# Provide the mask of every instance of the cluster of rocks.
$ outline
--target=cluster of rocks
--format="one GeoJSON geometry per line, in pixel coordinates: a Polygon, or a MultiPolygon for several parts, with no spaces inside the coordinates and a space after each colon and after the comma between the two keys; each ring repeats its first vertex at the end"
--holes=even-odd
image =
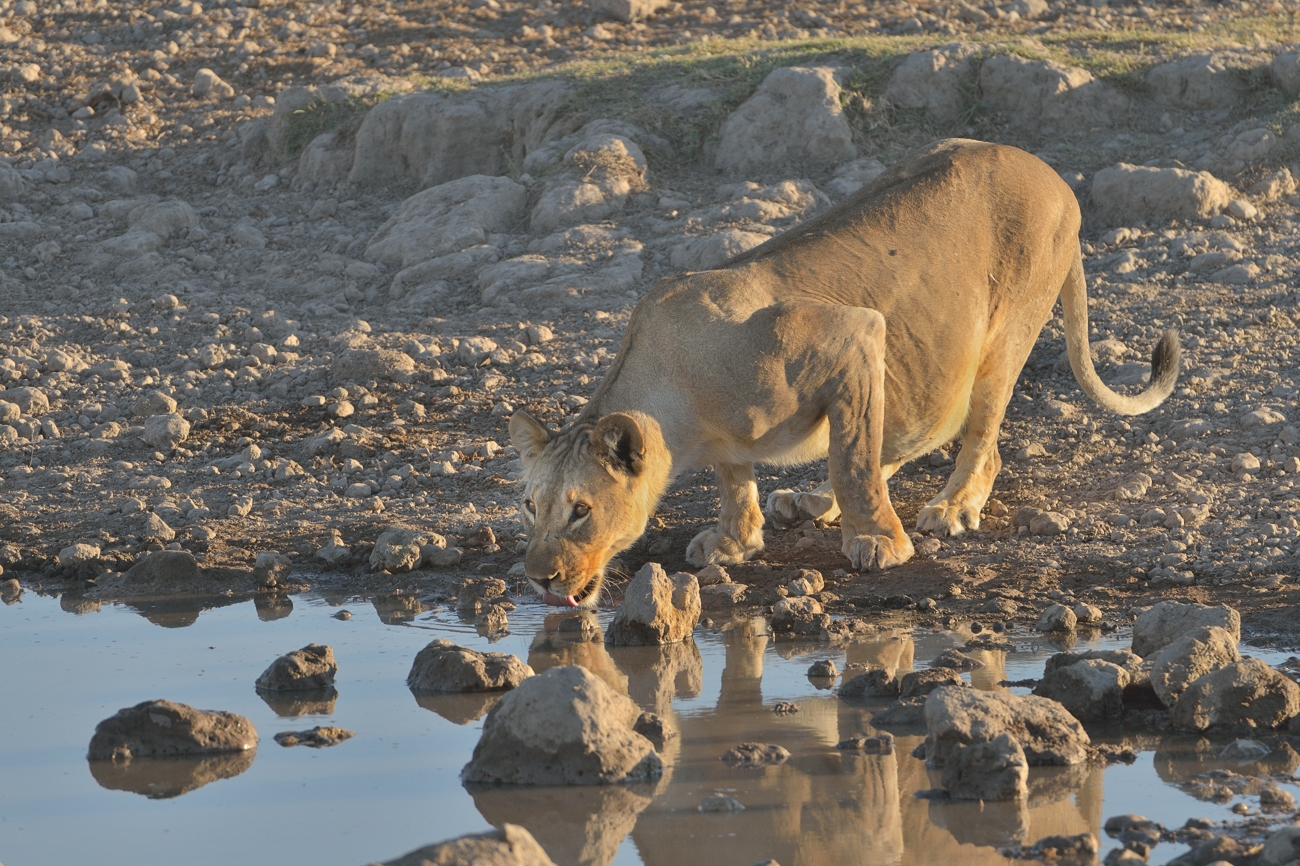
{"type": "MultiPolygon", "coordinates": [[[[943,795],[959,799],[1015,800],[1027,796],[1032,766],[1072,766],[1100,758],[1080,723],[1119,720],[1129,708],[1143,714],[1150,706],[1165,706],[1171,726],[1178,731],[1253,734],[1300,725],[1300,689],[1291,678],[1259,660],[1239,656],[1240,616],[1234,608],[1163,601],[1139,613],[1134,623],[1132,649],[1058,653],[1050,658],[1030,697],[971,689],[960,674],[979,665],[963,653],[947,650],[927,667],[900,676],[894,668],[878,666],[847,670],[838,692],[842,699],[897,699],[872,717],[874,727],[926,727],[927,739],[922,756],[942,774],[943,795]]],[[[809,671],[809,677],[831,680],[836,673],[833,663],[818,662],[809,671]]]]}
{"type": "Polygon", "coordinates": [[[1073,715],[1087,722],[1121,717],[1126,700],[1140,702],[1142,694],[1151,694],[1170,711],[1172,726],[1178,730],[1197,732],[1216,730],[1253,732],[1283,727],[1300,714],[1300,689],[1292,679],[1259,660],[1239,656],[1240,616],[1230,607],[1161,602],[1136,616],[1132,651],[1116,650],[1058,654],[1050,659],[1034,693],[1060,701],[1073,715]]]}

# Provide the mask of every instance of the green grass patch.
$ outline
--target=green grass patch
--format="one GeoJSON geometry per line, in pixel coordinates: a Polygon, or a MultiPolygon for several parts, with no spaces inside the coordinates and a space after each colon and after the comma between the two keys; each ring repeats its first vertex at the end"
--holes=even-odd
{"type": "MultiPolygon", "coordinates": [[[[791,66],[826,65],[843,67],[843,105],[857,136],[867,138],[905,130],[929,130],[923,114],[892,108],[880,99],[891,72],[907,53],[952,43],[952,36],[922,35],[914,36],[872,36],[797,40],[719,39],[639,52],[617,51],[540,70],[499,77],[484,85],[467,80],[420,77],[408,79],[415,88],[449,93],[549,79],[569,82],[576,95],[560,112],[583,119],[623,118],[671,141],[684,161],[696,158],[734,109],[746,100],[773,69],[791,66]],[[708,89],[711,98],[694,111],[678,114],[661,102],[658,94],[673,85],[684,90],[708,89]]],[[[957,37],[981,47],[976,62],[1005,53],[1082,68],[1136,96],[1147,91],[1145,72],[1155,65],[1181,55],[1254,43],[1256,35],[1274,41],[1300,41],[1300,27],[1288,15],[1223,21],[1196,33],[1147,30],[1055,30],[1027,39],[998,34],[957,37]]],[[[373,101],[309,107],[293,122],[295,152],[322,131],[354,129],[373,101]]],[[[966,110],[952,128],[979,127],[982,107],[977,86],[972,86],[964,102],[966,110]]],[[[1261,109],[1281,99],[1263,77],[1251,85],[1261,109]]]]}

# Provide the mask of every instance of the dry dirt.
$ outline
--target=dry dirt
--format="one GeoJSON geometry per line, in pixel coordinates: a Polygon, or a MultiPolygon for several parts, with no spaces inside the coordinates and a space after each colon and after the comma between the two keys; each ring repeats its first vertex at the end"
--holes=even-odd
{"type": "MultiPolygon", "coordinates": [[[[661,226],[719,199],[720,178],[709,165],[718,126],[774,65],[822,62],[850,68],[844,95],[858,153],[888,163],[910,148],[952,132],[1023,145],[1079,180],[1116,161],[1209,169],[1241,191],[1295,160],[1295,97],[1259,80],[1229,109],[1177,111],[1063,135],[1018,126],[972,101],[958,122],[933,124],[881,100],[882,83],[903,53],[965,37],[1074,60],[1140,93],[1137,72],[1158,60],[1210,49],[1278,55],[1297,37],[1292,4],[1052,4],[1036,19],[1015,11],[1019,4],[675,3],[648,20],[625,24],[573,3],[180,3],[3,0],[0,4],[0,152],[23,179],[0,197],[0,386],[0,399],[24,404],[0,443],[0,577],[76,598],[161,545],[191,550],[216,575],[245,574],[260,551],[288,553],[305,581],[423,594],[465,574],[506,576],[518,561],[517,462],[506,440],[506,416],[520,406],[555,426],[574,416],[616,353],[631,298],[583,310],[505,304],[482,308],[471,289],[422,310],[389,299],[387,270],[363,259],[366,241],[414,188],[294,183],[292,163],[274,170],[241,148],[241,129],[269,115],[284,88],[369,77],[371,101],[425,85],[450,93],[545,73],[576,83],[584,117],[616,116],[638,74],[716,88],[710,110],[690,125],[635,115],[655,135],[683,136],[670,157],[652,155],[648,185],[605,225],[646,240],[639,292],[675,269],[661,226]],[[459,566],[395,575],[371,573],[369,547],[390,524],[438,534],[465,553],[459,566]],[[189,203],[195,218],[134,259],[107,259],[102,252],[149,196],[189,203]],[[146,420],[174,408],[190,428],[173,449],[143,442],[146,420]],[[386,355],[357,370],[337,366],[347,351],[400,352],[414,364],[396,376],[386,355]],[[1279,146],[1243,158],[1226,152],[1239,134],[1269,129],[1279,146]],[[191,95],[202,67],[230,85],[191,95]],[[498,352],[481,359],[469,337],[490,337],[498,352]]],[[[935,624],[947,618],[1031,622],[1052,599],[1071,598],[1102,606],[1112,627],[1134,607],[1170,597],[1236,605],[1252,638],[1300,642],[1290,609],[1296,600],[1300,436],[1295,428],[1297,295],[1300,237],[1294,194],[1245,196],[1259,212],[1246,218],[1148,220],[1118,237],[1086,199],[1085,246],[1101,377],[1139,388],[1149,351],[1165,326],[1183,331],[1182,383],[1164,407],[1140,419],[1111,417],[1089,405],[1063,363],[1059,320],[1049,324],[1022,375],[1002,433],[1003,468],[981,530],[955,540],[920,540],[917,559],[884,575],[845,574],[835,527],[772,531],[763,560],[731,569],[754,605],[771,604],[784,577],[804,566],[827,574],[830,611],[935,624]],[[1054,511],[1069,521],[1063,534],[1037,537],[1016,523],[1022,507],[1054,511]],[[1236,282],[1191,267],[1191,257],[1209,252],[1250,269],[1236,282]]],[[[707,470],[680,478],[645,537],[623,556],[624,575],[651,559],[682,569],[685,544],[713,515],[717,498],[707,470]]],[[[953,454],[942,450],[900,471],[890,488],[905,524],[944,482],[953,454]]],[[[761,475],[760,491],[816,484],[825,465],[761,475]]],[[[827,190],[830,169],[752,178],[760,182],[805,178],[827,190]]],[[[522,226],[503,242],[523,250],[535,237],[522,226]]],[[[757,227],[771,233],[792,223],[788,215],[757,227]]]]}

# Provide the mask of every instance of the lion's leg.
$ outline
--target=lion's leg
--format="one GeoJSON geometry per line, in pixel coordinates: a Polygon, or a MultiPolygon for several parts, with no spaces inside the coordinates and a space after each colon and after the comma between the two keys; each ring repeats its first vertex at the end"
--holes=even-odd
{"type": "Polygon", "coordinates": [[[913,546],[889,500],[887,477],[880,464],[885,410],[885,321],[875,310],[850,309],[838,311],[831,329],[840,333],[824,332],[827,342],[837,342],[843,364],[840,374],[831,382],[837,387],[827,412],[830,430],[828,456],[829,479],[841,511],[842,550],[855,568],[867,570],[888,568],[903,563],[913,555],[913,546]]]}
{"type": "Polygon", "coordinates": [[[762,534],[763,515],[759,507],[757,486],[754,476],[752,464],[717,464],[714,469],[719,485],[721,505],[717,526],[699,533],[689,545],[686,556],[688,562],[698,567],[713,564],[727,565],[743,562],[762,550],[764,545],[762,534]]]}
{"type": "Polygon", "coordinates": [[[959,453],[951,476],[943,491],[923,508],[918,515],[917,529],[941,535],[958,535],[969,529],[977,529],[980,524],[980,512],[992,492],[994,481],[1001,467],[1001,460],[997,445],[998,432],[1024,359],[1020,357],[1020,363],[1004,364],[1001,359],[986,358],[972,390],[969,413],[959,453]]]}
{"type": "Polygon", "coordinates": [[[809,520],[820,520],[827,524],[839,518],[840,509],[835,499],[834,492],[828,480],[809,491],[801,492],[788,489],[775,490],[768,496],[765,513],[774,526],[787,527],[809,520]]]}

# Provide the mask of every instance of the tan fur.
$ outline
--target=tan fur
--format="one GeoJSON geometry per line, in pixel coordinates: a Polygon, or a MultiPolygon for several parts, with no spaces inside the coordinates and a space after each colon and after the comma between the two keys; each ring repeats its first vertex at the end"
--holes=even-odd
{"type": "Polygon", "coordinates": [[[594,603],[605,562],[640,536],[670,478],[692,467],[715,466],[722,502],[718,525],[694,538],[686,555],[695,564],[742,562],[762,549],[762,518],[752,464],[790,464],[828,456],[829,484],[808,495],[783,490],[769,498],[768,513],[776,522],[840,515],[844,552],[855,569],[889,568],[910,558],[913,545],[889,502],[886,480],[903,464],[960,436],[963,444],[948,485],[917,517],[919,530],[954,535],[975,527],[1000,467],[996,436],[1016,380],[1058,296],[1062,301],[1069,359],[1084,392],[1105,408],[1128,414],[1148,411],[1171,394],[1179,363],[1176,337],[1166,333],[1153,358],[1152,386],[1136,398],[1117,395],[1097,379],[1088,349],[1086,294],[1078,238],[1080,215],[1074,195],[1050,167],[1022,150],[972,141],[947,139],[915,154],[827,213],[713,270],[664,278],[634,310],[619,355],[575,426],[553,435],[522,412],[511,419],[511,436],[525,463],[527,497],[538,511],[525,517],[530,533],[526,573],[539,587],[594,603]],[[589,528],[575,523],[562,491],[576,489],[592,509],[589,528]],[[616,452],[630,441],[639,443],[636,466],[616,452]],[[614,436],[597,433],[608,423],[614,436]]]}

